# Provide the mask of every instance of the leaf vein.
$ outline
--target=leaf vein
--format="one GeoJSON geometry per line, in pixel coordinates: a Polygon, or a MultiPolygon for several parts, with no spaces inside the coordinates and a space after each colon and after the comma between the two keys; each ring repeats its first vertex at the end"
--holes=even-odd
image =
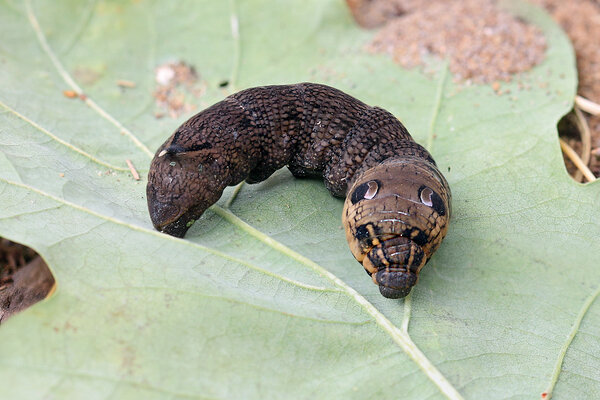
{"type": "MultiPolygon", "coordinates": [[[[66,70],[49,45],[43,32],[31,5],[31,0],[26,0],[26,4],[27,14],[30,24],[36,35],[39,43],[43,50],[50,59],[56,70],[65,82],[80,96],[84,95],[82,88],[77,84],[66,70]]],[[[154,154],[128,129],[124,126],[89,97],[85,96],[84,103],[120,130],[118,131],[126,136],[140,149],[151,158],[154,154]]]]}
{"type": "Polygon", "coordinates": [[[82,379],[94,379],[120,384],[125,383],[129,385],[161,393],[173,395],[186,398],[201,400],[217,400],[214,398],[201,396],[193,394],[177,392],[170,390],[161,388],[147,384],[125,379],[123,376],[113,377],[104,376],[96,374],[70,370],[63,368],[58,368],[54,365],[42,368],[34,365],[26,365],[22,364],[18,365],[12,363],[8,363],[0,361],[0,366],[12,369],[21,369],[29,372],[32,370],[36,370],[45,373],[51,373],[60,374],[63,376],[69,376],[82,379]]]}
{"type": "Polygon", "coordinates": [[[550,382],[545,392],[547,393],[547,399],[549,400],[555,387],[562,369],[564,358],[574,338],[578,331],[583,320],[589,309],[600,293],[600,287],[597,288],[585,301],[574,322],[571,330],[559,353],[550,382]]]}
{"type": "Polygon", "coordinates": [[[186,240],[181,239],[139,226],[122,221],[116,218],[107,216],[87,208],[58,197],[23,183],[16,182],[0,177],[0,181],[4,182],[7,184],[25,189],[64,205],[112,223],[126,227],[132,230],[162,238],[164,240],[174,241],[185,246],[189,246],[247,267],[265,275],[274,277],[292,285],[308,290],[326,292],[337,292],[340,290],[306,284],[264,269],[246,261],[234,257],[214,249],[186,240]]]}
{"type": "Polygon", "coordinates": [[[231,93],[236,91],[237,77],[239,72],[239,68],[241,55],[241,46],[239,24],[239,18],[236,5],[236,0],[230,0],[229,2],[231,11],[230,12],[230,23],[231,31],[233,42],[233,53],[232,68],[228,87],[231,93]]]}
{"type": "Polygon", "coordinates": [[[372,304],[352,287],[320,265],[261,232],[238,217],[230,211],[215,205],[211,209],[230,223],[278,251],[310,268],[321,276],[325,277],[345,292],[367,312],[375,321],[392,339],[417,365],[448,399],[464,399],[461,395],[421,351],[408,334],[397,327],[372,304]]]}
{"type": "MultiPolygon", "coordinates": [[[[188,294],[209,299],[220,300],[226,302],[247,306],[260,310],[277,314],[280,314],[289,317],[307,320],[320,323],[344,325],[359,326],[365,325],[374,322],[370,319],[363,321],[350,321],[326,319],[316,318],[304,315],[296,314],[257,304],[243,301],[233,298],[225,296],[207,294],[197,291],[181,289],[182,288],[153,286],[143,285],[145,286],[138,285],[140,286],[126,286],[127,290],[137,289],[142,290],[146,289],[151,290],[163,291],[167,290],[172,293],[177,293],[188,294]]],[[[121,289],[112,289],[116,291],[121,289]]]]}
{"type": "Polygon", "coordinates": [[[0,100],[0,106],[17,117],[35,128],[55,141],[66,147],[70,150],[79,154],[102,166],[119,171],[130,171],[126,168],[117,166],[104,161],[77,147],[62,139],[49,131],[33,120],[15,110],[0,100]]]}

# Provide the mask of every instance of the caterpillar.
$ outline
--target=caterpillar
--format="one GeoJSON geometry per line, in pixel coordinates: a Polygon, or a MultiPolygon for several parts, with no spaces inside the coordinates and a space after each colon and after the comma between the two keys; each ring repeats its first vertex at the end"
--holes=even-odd
{"type": "Polygon", "coordinates": [[[419,272],[439,246],[447,232],[451,211],[451,193],[447,182],[428,151],[414,141],[402,123],[386,110],[368,105],[335,88],[313,82],[250,88],[231,95],[187,120],[175,132],[157,151],[150,166],[147,187],[147,197],[150,217],[156,230],[178,237],[183,237],[191,225],[219,198],[226,187],[245,181],[252,184],[264,180],[285,165],[296,178],[322,176],[326,186],[333,196],[345,198],[342,219],[351,252],[379,287],[381,294],[388,298],[401,298],[407,295],[418,280],[419,272]]]}

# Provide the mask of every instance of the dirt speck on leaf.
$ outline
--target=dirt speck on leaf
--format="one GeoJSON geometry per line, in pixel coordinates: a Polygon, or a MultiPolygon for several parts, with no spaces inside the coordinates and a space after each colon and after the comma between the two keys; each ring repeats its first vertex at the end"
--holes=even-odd
{"type": "Polygon", "coordinates": [[[194,67],[189,65],[182,61],[177,62],[171,62],[160,65],[155,69],[155,81],[157,85],[153,95],[159,110],[154,112],[157,119],[167,114],[172,118],[176,118],[185,113],[195,110],[197,107],[193,100],[202,96],[206,90],[206,84],[199,77],[194,67]]]}
{"type": "Polygon", "coordinates": [[[78,93],[72,90],[64,90],[63,93],[64,96],[68,98],[74,98],[78,97],[78,93]]]}
{"type": "Polygon", "coordinates": [[[120,79],[121,80],[117,80],[116,82],[119,87],[128,88],[134,88],[136,87],[136,83],[132,81],[120,79]]]}

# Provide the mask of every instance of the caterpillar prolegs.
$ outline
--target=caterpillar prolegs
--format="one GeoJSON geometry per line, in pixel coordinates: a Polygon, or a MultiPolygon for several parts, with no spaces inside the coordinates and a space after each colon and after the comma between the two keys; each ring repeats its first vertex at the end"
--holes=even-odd
{"type": "Polygon", "coordinates": [[[258,87],[245,90],[232,95],[190,118],[158,149],[152,161],[148,177],[147,196],[150,215],[156,229],[174,236],[183,237],[191,225],[213,204],[220,198],[225,187],[241,182],[256,183],[266,179],[277,170],[286,165],[295,177],[323,176],[327,188],[336,197],[346,197],[342,218],[351,251],[379,287],[382,295],[389,298],[405,297],[417,282],[420,269],[425,265],[446,234],[451,211],[451,195],[449,187],[428,151],[415,142],[400,121],[384,109],[369,106],[337,89],[319,84],[299,84],[258,87]]]}

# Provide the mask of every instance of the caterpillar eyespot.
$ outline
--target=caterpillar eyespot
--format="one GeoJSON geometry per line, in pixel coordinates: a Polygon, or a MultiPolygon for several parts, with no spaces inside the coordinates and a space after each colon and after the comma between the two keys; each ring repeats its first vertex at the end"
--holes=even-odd
{"type": "Polygon", "coordinates": [[[434,206],[433,205],[433,199],[432,201],[433,192],[430,188],[424,187],[423,188],[420,192],[420,198],[422,203],[430,207],[434,206]]]}
{"type": "Polygon", "coordinates": [[[372,199],[376,195],[379,188],[379,183],[376,181],[370,181],[360,185],[356,188],[352,194],[351,200],[352,204],[356,204],[359,201],[365,199],[372,199]]]}
{"type": "Polygon", "coordinates": [[[434,209],[439,215],[444,216],[446,212],[446,207],[443,200],[438,193],[434,192],[431,188],[425,186],[421,186],[419,190],[421,202],[426,205],[434,209]]]}
{"type": "Polygon", "coordinates": [[[377,181],[370,181],[366,184],[368,185],[368,189],[364,195],[364,199],[368,199],[369,200],[373,198],[374,198],[377,193],[379,185],[378,185],[377,181]]]}
{"type": "Polygon", "coordinates": [[[318,84],[302,84],[258,87],[245,90],[232,95],[190,118],[157,150],[148,175],[147,195],[150,217],[156,229],[174,236],[183,237],[191,225],[213,204],[220,198],[225,187],[241,182],[256,183],[265,180],[275,171],[286,165],[295,177],[323,176],[326,187],[336,197],[346,197],[342,218],[351,252],[362,265],[385,297],[398,298],[406,296],[417,282],[420,271],[441,243],[447,232],[451,211],[451,191],[428,151],[414,141],[402,123],[390,113],[378,107],[372,107],[334,88],[318,84]]]}

